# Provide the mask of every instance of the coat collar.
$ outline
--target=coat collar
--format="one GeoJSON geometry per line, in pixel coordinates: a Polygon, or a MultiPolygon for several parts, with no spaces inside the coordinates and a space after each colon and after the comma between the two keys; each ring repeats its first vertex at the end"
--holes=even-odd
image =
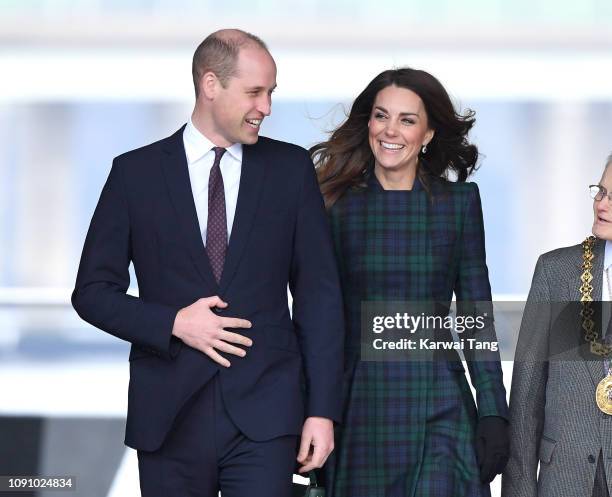
{"type": "MultiPolygon", "coordinates": [[[[591,283],[593,287],[592,294],[594,311],[595,331],[601,341],[602,311],[601,303],[602,295],[603,271],[605,252],[605,241],[597,238],[593,248],[594,256],[592,274],[593,278],[591,283]]],[[[593,356],[590,352],[590,345],[584,341],[584,332],[582,328],[582,320],[579,318],[580,348],[580,354],[586,367],[588,370],[593,384],[597,385],[604,375],[603,370],[603,362],[600,358],[593,356]]],[[[576,270],[573,277],[569,281],[569,293],[570,301],[580,302],[581,296],[580,291],[583,259],[582,258],[582,250],[579,250],[580,256],[576,262],[576,270]]]]}
{"type": "MultiPolygon", "coordinates": [[[[593,300],[600,301],[602,296],[603,273],[605,249],[605,241],[597,238],[594,245],[593,250],[594,256],[592,274],[593,278],[592,283],[593,288],[592,295],[593,300]]],[[[575,271],[574,275],[568,282],[569,300],[574,301],[580,301],[581,296],[579,288],[581,284],[580,279],[583,271],[582,268],[583,261],[581,248],[580,256],[575,259],[575,271]]]]}
{"type": "Polygon", "coordinates": [[[373,191],[378,192],[403,192],[410,191],[414,192],[424,190],[420,179],[417,175],[413,184],[413,188],[410,190],[385,190],[380,183],[374,172],[373,168],[368,171],[367,176],[367,180],[368,188],[373,191]]]}

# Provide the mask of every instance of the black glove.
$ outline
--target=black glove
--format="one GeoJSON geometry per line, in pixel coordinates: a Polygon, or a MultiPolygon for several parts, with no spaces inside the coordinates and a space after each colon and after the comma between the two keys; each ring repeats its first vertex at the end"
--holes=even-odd
{"type": "Polygon", "coordinates": [[[495,476],[503,471],[508,461],[509,455],[509,444],[508,423],[504,418],[496,416],[486,416],[478,420],[476,432],[476,452],[480,473],[480,478],[483,483],[490,483],[495,477],[495,476]]]}

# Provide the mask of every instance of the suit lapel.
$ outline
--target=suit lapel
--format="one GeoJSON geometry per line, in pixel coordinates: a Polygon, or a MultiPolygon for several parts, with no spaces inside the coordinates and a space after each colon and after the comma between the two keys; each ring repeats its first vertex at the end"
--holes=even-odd
{"type": "MultiPolygon", "coordinates": [[[[592,297],[594,301],[600,301],[602,296],[602,281],[604,257],[604,253],[605,241],[597,239],[594,246],[594,254],[592,274],[593,278],[592,283],[593,288],[592,297]]],[[[576,263],[572,277],[568,281],[568,293],[570,301],[580,301],[581,297],[580,291],[583,259],[582,258],[582,250],[580,250],[580,257],[576,259],[576,263]]]]}
{"type": "Polygon", "coordinates": [[[200,274],[208,285],[216,294],[217,286],[205,249],[200,230],[189,177],[188,166],[182,137],[185,125],[180,130],[166,140],[163,145],[162,170],[168,189],[186,245],[200,274]]]}
{"type": "Polygon", "coordinates": [[[221,295],[226,291],[236,271],[247,242],[257,211],[265,179],[267,167],[257,150],[257,145],[244,145],[241,173],[236,211],[231,233],[223,271],[219,286],[221,295]]]}
{"type": "Polygon", "coordinates": [[[605,240],[597,239],[595,243],[594,252],[595,257],[593,267],[593,299],[597,301],[601,301],[602,297],[603,274],[603,270],[605,250],[605,240]]]}
{"type": "MultiPolygon", "coordinates": [[[[595,312],[594,316],[595,328],[599,340],[601,340],[601,334],[602,318],[601,307],[603,276],[603,271],[605,248],[605,241],[597,239],[594,246],[594,256],[592,273],[593,277],[592,284],[593,288],[592,295],[595,312]]],[[[600,359],[595,360],[591,354],[589,344],[585,342],[583,337],[584,331],[580,327],[582,349],[584,349],[582,356],[585,366],[588,370],[594,385],[597,385],[603,376],[603,361],[600,359]]],[[[579,289],[581,283],[580,278],[582,274],[582,257],[577,268],[577,276],[570,283],[570,299],[576,301],[580,301],[581,295],[579,289]]]]}

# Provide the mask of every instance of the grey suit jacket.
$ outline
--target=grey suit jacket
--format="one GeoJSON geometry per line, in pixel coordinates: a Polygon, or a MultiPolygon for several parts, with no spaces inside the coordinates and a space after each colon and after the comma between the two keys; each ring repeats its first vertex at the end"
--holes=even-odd
{"type": "MultiPolygon", "coordinates": [[[[602,449],[608,485],[612,482],[612,416],[601,413],[595,402],[595,386],[604,376],[603,360],[591,356],[581,328],[580,307],[580,282],[582,258],[581,244],[544,253],[538,260],[521,325],[514,366],[510,399],[510,421],[511,455],[502,481],[502,497],[591,497],[598,456],[602,449]]],[[[604,251],[605,243],[598,239],[595,245],[593,267],[593,300],[601,300],[604,251]]],[[[599,302],[594,302],[596,330],[601,333],[601,310],[599,302]]]]}

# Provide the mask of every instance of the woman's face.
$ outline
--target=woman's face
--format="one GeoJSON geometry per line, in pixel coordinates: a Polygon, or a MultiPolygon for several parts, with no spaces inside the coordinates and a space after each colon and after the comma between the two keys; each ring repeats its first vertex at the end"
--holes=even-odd
{"type": "Polygon", "coordinates": [[[433,130],[429,129],[427,116],[424,105],[420,97],[413,91],[395,86],[388,86],[379,92],[376,96],[368,123],[369,133],[369,143],[375,158],[375,166],[390,170],[408,170],[413,167],[416,171],[418,155],[422,146],[427,144],[433,137],[433,130]]]}
{"type": "MultiPolygon", "coordinates": [[[[600,239],[608,240],[612,240],[612,208],[611,203],[607,196],[604,196],[601,201],[593,200],[594,221],[592,229],[592,233],[600,239]]],[[[599,183],[599,184],[605,188],[607,192],[612,192],[612,166],[607,166],[599,183]]]]}

